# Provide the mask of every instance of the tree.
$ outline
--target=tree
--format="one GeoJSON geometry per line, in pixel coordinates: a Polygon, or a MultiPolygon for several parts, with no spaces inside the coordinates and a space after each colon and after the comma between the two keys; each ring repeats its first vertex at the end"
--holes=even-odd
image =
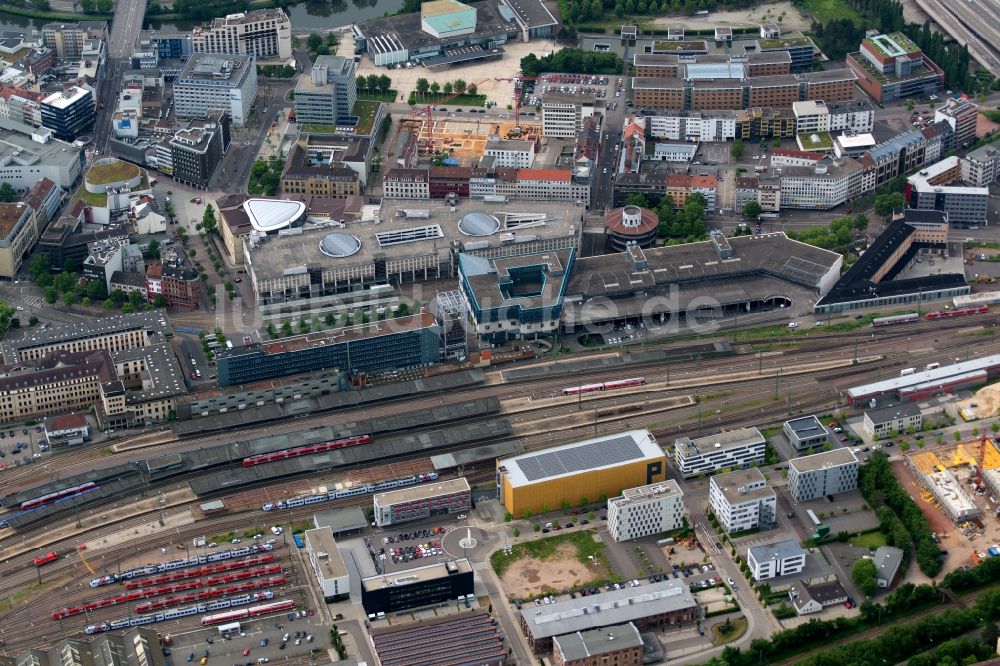
{"type": "Polygon", "coordinates": [[[439,83],[435,81],[430,84],[430,92],[436,96],[440,93],[441,87],[439,83]]]}
{"type": "Polygon", "coordinates": [[[742,140],[736,140],[731,143],[730,149],[730,153],[733,158],[737,160],[741,159],[745,151],[745,146],[742,140]]]}
{"type": "Polygon", "coordinates": [[[476,84],[470,84],[467,89],[467,93],[470,95],[477,95],[478,93],[478,88],[476,84]]]}
{"type": "Polygon", "coordinates": [[[127,314],[132,314],[135,310],[134,306],[130,302],[126,302],[122,307],[122,313],[127,314]]]}
{"type": "Polygon", "coordinates": [[[644,208],[648,208],[648,203],[644,194],[640,193],[630,193],[626,198],[625,205],[630,206],[636,206],[644,208]]]}
{"type": "Polygon", "coordinates": [[[18,194],[8,182],[5,181],[0,184],[0,202],[9,203],[16,201],[18,198],[18,194]]]}
{"type": "Polygon", "coordinates": [[[16,312],[15,308],[3,301],[0,301],[0,331],[5,331],[10,326],[15,313],[16,312]]]}
{"type": "Polygon", "coordinates": [[[961,441],[961,434],[958,430],[953,433],[953,438],[956,443],[961,441]]]}
{"type": "Polygon", "coordinates": [[[306,41],[307,48],[311,51],[316,51],[323,43],[322,37],[317,33],[310,33],[306,41]]]}
{"type": "Polygon", "coordinates": [[[466,89],[466,82],[462,79],[457,79],[454,83],[454,90],[459,93],[463,93],[466,89]]]}
{"type": "Polygon", "coordinates": [[[378,89],[379,75],[372,73],[374,74],[369,74],[366,78],[366,88],[370,91],[377,91],[378,89]]]}
{"type": "Polygon", "coordinates": [[[72,291],[67,291],[63,296],[63,301],[66,306],[72,306],[76,301],[76,293],[72,291]]]}
{"type": "Polygon", "coordinates": [[[914,109],[915,105],[914,101],[911,99],[907,99],[906,104],[906,108],[908,112],[912,113],[914,109]]]}
{"type": "Polygon", "coordinates": [[[214,211],[214,208],[211,204],[205,207],[201,224],[205,233],[209,235],[216,233],[217,229],[217,223],[214,211]]]}
{"type": "Polygon", "coordinates": [[[878,589],[876,577],[877,577],[877,571],[873,560],[866,558],[861,558],[853,566],[851,572],[851,579],[863,594],[869,597],[873,595],[878,589]]]}
{"type": "Polygon", "coordinates": [[[429,81],[425,78],[422,77],[417,79],[415,86],[416,92],[421,96],[425,96],[428,91],[430,86],[429,81]]]}
{"type": "Polygon", "coordinates": [[[878,195],[875,197],[874,209],[877,214],[888,220],[892,215],[895,210],[903,208],[904,204],[904,198],[902,192],[894,192],[886,194],[878,195]]]}
{"type": "Polygon", "coordinates": [[[160,247],[159,242],[155,240],[151,240],[147,246],[147,252],[151,258],[156,259],[160,259],[160,247]]]}
{"type": "Polygon", "coordinates": [[[58,290],[55,287],[51,286],[45,289],[44,294],[44,298],[47,303],[51,305],[55,303],[57,299],[59,294],[58,290]]]}
{"type": "Polygon", "coordinates": [[[108,297],[106,285],[103,280],[93,280],[88,282],[86,289],[86,296],[95,300],[102,300],[108,297]]]}
{"type": "Polygon", "coordinates": [[[384,93],[391,89],[392,81],[389,76],[383,74],[377,77],[377,88],[380,92],[384,93]]]}
{"type": "Polygon", "coordinates": [[[157,294],[153,301],[153,306],[156,308],[163,308],[167,307],[168,303],[166,297],[162,294],[157,294]]]}
{"type": "Polygon", "coordinates": [[[748,201],[743,207],[741,212],[744,218],[756,221],[758,220],[762,212],[762,208],[757,201],[748,201]]]}
{"type": "Polygon", "coordinates": [[[137,291],[130,291],[128,295],[128,299],[130,304],[135,308],[139,307],[144,301],[141,292],[137,291]]]}
{"type": "Polygon", "coordinates": [[[29,318],[29,327],[33,327],[37,325],[39,321],[38,317],[36,315],[32,314],[29,318]]]}
{"type": "Polygon", "coordinates": [[[443,87],[443,93],[446,95],[450,95],[452,94],[454,90],[453,86],[451,82],[446,82],[443,87]]]}
{"type": "Polygon", "coordinates": [[[123,290],[119,289],[115,289],[109,294],[109,298],[114,304],[119,305],[123,303],[127,300],[127,295],[123,290]]]}

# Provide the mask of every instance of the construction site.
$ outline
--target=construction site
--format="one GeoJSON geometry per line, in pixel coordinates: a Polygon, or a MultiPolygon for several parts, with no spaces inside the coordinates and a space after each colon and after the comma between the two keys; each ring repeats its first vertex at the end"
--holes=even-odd
{"type": "MultiPolygon", "coordinates": [[[[904,458],[907,467],[913,472],[915,488],[911,490],[912,496],[920,498],[924,510],[928,505],[945,516],[959,530],[951,529],[945,534],[937,533],[943,540],[949,533],[958,536],[960,541],[973,542],[982,537],[986,542],[983,551],[992,543],[1000,540],[1000,525],[997,521],[998,503],[1000,496],[1000,451],[992,438],[985,436],[977,440],[935,446],[933,450],[920,450],[907,454],[904,458]]],[[[931,521],[939,525],[942,521],[931,521]]]]}
{"type": "Polygon", "coordinates": [[[455,161],[447,164],[473,166],[483,155],[490,137],[505,139],[533,141],[538,146],[542,136],[541,125],[522,121],[519,125],[513,120],[497,120],[490,118],[456,118],[443,111],[438,113],[417,109],[411,118],[405,118],[400,121],[399,132],[408,132],[417,139],[418,159],[428,161],[437,158],[455,161]]]}

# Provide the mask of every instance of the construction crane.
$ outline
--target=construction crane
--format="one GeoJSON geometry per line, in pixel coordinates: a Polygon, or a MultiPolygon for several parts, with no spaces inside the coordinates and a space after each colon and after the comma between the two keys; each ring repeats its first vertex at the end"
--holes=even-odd
{"type": "MultiPolygon", "coordinates": [[[[452,94],[444,98],[433,103],[429,103],[419,108],[415,107],[411,115],[414,120],[421,116],[425,117],[428,127],[430,148],[432,152],[434,147],[433,140],[433,113],[435,104],[440,105],[446,104],[451,100],[461,95],[465,94],[470,86],[460,91],[456,91],[452,94]]],[[[477,88],[492,79],[487,79],[472,85],[477,88]]]]}

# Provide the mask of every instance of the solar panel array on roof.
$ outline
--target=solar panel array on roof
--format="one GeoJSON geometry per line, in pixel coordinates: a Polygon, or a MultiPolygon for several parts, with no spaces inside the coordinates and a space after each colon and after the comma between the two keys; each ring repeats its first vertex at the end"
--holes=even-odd
{"type": "Polygon", "coordinates": [[[643,457],[642,450],[631,435],[611,438],[572,448],[549,452],[542,452],[535,456],[518,459],[518,464],[528,481],[535,481],[544,478],[617,464],[643,457]]]}

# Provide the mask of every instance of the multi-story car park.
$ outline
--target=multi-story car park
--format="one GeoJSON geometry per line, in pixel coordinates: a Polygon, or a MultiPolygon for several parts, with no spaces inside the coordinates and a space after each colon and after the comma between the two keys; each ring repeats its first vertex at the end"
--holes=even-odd
{"type": "Polygon", "coordinates": [[[375,522],[380,527],[421,519],[453,514],[459,514],[470,510],[472,505],[471,489],[465,477],[453,479],[376,494],[373,499],[375,522]]]}
{"type": "Polygon", "coordinates": [[[723,469],[737,467],[749,467],[764,462],[766,440],[757,428],[745,428],[701,437],[693,440],[687,437],[678,438],[674,443],[673,460],[678,470],[684,478],[689,478],[723,469]]]}
{"type": "Polygon", "coordinates": [[[723,529],[728,533],[733,533],[774,524],[776,515],[776,496],[774,490],[770,488],[759,469],[751,468],[744,470],[738,470],[710,477],[709,503],[723,529]]]}
{"type": "Polygon", "coordinates": [[[683,527],[685,511],[683,501],[683,493],[675,480],[668,479],[663,482],[624,490],[621,496],[608,498],[608,529],[614,539],[620,542],[679,529],[683,527]]]}
{"type": "Polygon", "coordinates": [[[854,453],[847,446],[789,460],[788,468],[788,489],[795,501],[801,502],[829,495],[834,495],[856,489],[858,484],[859,463],[854,453]]]}
{"type": "Polygon", "coordinates": [[[805,567],[806,553],[795,540],[785,540],[780,542],[750,547],[747,553],[747,563],[755,581],[760,581],[783,576],[793,575],[801,572],[805,567]]]}
{"type": "Polygon", "coordinates": [[[518,517],[526,512],[538,513],[545,507],[560,507],[565,501],[576,506],[584,498],[591,499],[615,494],[622,488],[646,485],[666,479],[666,460],[662,450],[648,430],[632,430],[547,449],[497,461],[497,479],[498,497],[509,513],[518,517]]]}

